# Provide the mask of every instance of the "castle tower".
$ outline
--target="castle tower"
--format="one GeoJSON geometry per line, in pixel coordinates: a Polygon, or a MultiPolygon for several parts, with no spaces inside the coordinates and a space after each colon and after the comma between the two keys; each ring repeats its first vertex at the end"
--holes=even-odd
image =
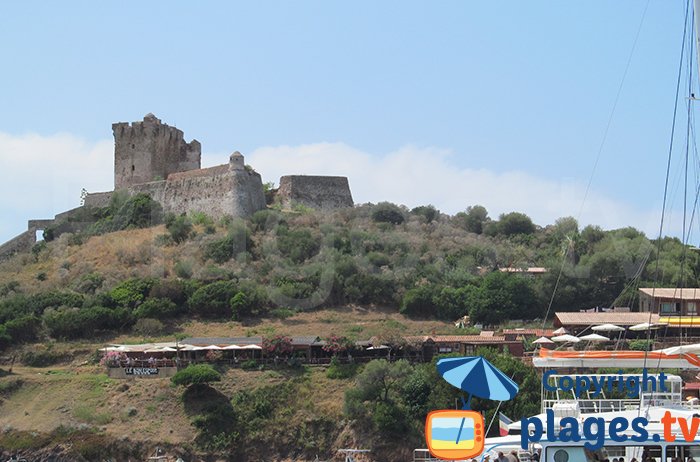
{"type": "Polygon", "coordinates": [[[240,152],[236,151],[230,156],[229,164],[231,170],[244,170],[245,168],[244,156],[240,152]]]}
{"type": "Polygon", "coordinates": [[[189,143],[185,142],[183,131],[163,123],[150,112],[144,118],[142,122],[135,122],[131,124],[123,122],[112,124],[115,141],[115,190],[121,189],[134,185],[165,179],[172,173],[198,169],[201,167],[201,145],[197,140],[193,140],[189,143]]]}

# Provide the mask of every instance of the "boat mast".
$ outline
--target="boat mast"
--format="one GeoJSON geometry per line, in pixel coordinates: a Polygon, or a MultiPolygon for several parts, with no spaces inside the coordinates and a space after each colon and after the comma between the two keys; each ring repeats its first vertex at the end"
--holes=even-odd
{"type": "Polygon", "coordinates": [[[696,51],[696,64],[698,67],[698,78],[700,78],[700,12],[700,0],[694,0],[693,4],[694,28],[695,41],[696,51]]]}

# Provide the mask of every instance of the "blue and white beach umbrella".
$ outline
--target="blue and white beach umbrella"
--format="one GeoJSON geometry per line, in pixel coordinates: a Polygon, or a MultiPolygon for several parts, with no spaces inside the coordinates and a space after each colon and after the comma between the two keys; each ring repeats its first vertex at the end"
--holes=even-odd
{"type": "Polygon", "coordinates": [[[512,399],[517,393],[519,388],[517,384],[483,357],[444,358],[437,362],[437,370],[448,383],[468,393],[469,397],[464,407],[468,410],[472,395],[487,399],[503,401],[512,399]]]}

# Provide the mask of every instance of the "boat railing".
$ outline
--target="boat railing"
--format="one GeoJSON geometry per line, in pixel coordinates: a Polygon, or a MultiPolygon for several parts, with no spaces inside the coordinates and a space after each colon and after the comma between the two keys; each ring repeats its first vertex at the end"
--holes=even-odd
{"type": "Polygon", "coordinates": [[[570,401],[578,401],[579,408],[581,413],[586,414],[604,412],[612,412],[636,409],[640,407],[640,399],[610,399],[602,398],[600,399],[583,399],[573,400],[551,399],[546,399],[542,401],[543,412],[548,409],[553,409],[555,404],[570,401]]]}
{"type": "MultiPolygon", "coordinates": [[[[433,458],[428,449],[415,449],[413,455],[413,462],[442,462],[444,459],[433,458]]],[[[457,462],[467,462],[466,461],[454,461],[457,462]]]]}

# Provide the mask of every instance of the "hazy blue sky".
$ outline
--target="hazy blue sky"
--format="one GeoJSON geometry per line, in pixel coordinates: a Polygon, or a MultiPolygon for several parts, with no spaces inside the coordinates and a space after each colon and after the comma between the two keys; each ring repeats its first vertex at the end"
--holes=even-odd
{"type": "Polygon", "coordinates": [[[630,224],[651,233],[657,230],[683,28],[684,2],[679,0],[591,0],[583,1],[300,2],[3,2],[0,6],[0,167],[3,181],[0,190],[0,242],[25,229],[27,218],[48,217],[78,204],[81,186],[93,191],[112,189],[112,122],[140,120],[149,111],[202,143],[206,165],[224,163],[232,150],[240,150],[266,181],[278,182],[280,173],[321,173],[348,174],[356,202],[389,200],[411,206],[432,203],[450,214],[480,202],[494,215],[514,210],[526,212],[541,226],[567,214],[609,228],[630,224]],[[582,200],[643,14],[648,5],[638,41],[582,215],[582,200]]]}

